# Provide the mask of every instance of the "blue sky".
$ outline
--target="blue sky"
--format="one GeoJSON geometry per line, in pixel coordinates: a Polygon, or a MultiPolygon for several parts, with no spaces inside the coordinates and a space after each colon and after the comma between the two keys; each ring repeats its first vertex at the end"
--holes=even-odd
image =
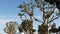
{"type": "Polygon", "coordinates": [[[19,5],[20,1],[18,0],[0,0],[0,15],[5,15],[3,16],[10,15],[17,15],[18,11],[17,6],[19,5]]]}
{"type": "MultiPolygon", "coordinates": [[[[23,3],[20,0],[0,0],[0,34],[5,34],[5,32],[3,30],[7,21],[8,22],[8,21],[16,21],[20,23],[21,21],[20,18],[18,17],[18,12],[21,11],[17,7],[19,6],[19,4],[23,3]]],[[[42,15],[42,12],[39,11],[38,9],[33,10],[35,11],[35,15],[34,16],[40,17],[38,19],[40,19],[41,21],[42,17],[41,16],[42,15]],[[38,15],[38,14],[40,14],[38,15]]],[[[42,24],[38,22],[36,22],[34,21],[34,27],[36,30],[39,24],[42,24]]],[[[60,18],[57,20],[53,21],[56,22],[56,24],[58,26],[60,25],[59,21],[60,21],[60,18]]],[[[25,0],[24,2],[28,2],[28,0],[25,0]]],[[[23,1],[23,0],[22,0],[23,1]]]]}
{"type": "Polygon", "coordinates": [[[11,21],[20,21],[19,17],[18,16],[18,12],[21,11],[17,8],[20,3],[20,0],[0,0],[0,34],[5,34],[5,32],[3,30],[5,26],[6,22],[11,21]]]}
{"type": "MultiPolygon", "coordinates": [[[[20,23],[21,21],[20,21],[20,18],[18,17],[18,13],[20,10],[17,7],[19,6],[19,4],[23,3],[20,0],[0,0],[0,34],[6,34],[3,30],[6,26],[5,26],[6,22],[9,22],[9,21],[16,21],[20,23]]],[[[34,27],[36,27],[35,29],[37,29],[38,26],[37,26],[38,23],[36,23],[34,24],[34,27]],[[37,27],[36,27],[37,26],[37,27]]],[[[35,13],[37,14],[35,16],[37,16],[39,12],[38,13],[36,13],[38,9],[37,9],[35,13]]],[[[27,0],[25,0],[24,2],[27,2],[27,0]]],[[[23,0],[22,1],[23,1],[23,0]]]]}

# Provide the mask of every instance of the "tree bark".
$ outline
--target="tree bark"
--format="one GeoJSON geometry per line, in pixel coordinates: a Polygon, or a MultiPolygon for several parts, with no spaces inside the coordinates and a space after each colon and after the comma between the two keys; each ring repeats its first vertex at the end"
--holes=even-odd
{"type": "Polygon", "coordinates": [[[48,25],[46,25],[45,23],[41,25],[41,28],[39,34],[49,34],[48,25]]]}
{"type": "Polygon", "coordinates": [[[13,31],[11,31],[7,34],[14,34],[16,32],[13,31]]]}
{"type": "Polygon", "coordinates": [[[10,25],[9,32],[8,34],[14,34],[15,32],[15,30],[14,25],[10,25]]]}
{"type": "Polygon", "coordinates": [[[29,27],[30,33],[30,34],[34,34],[33,31],[33,16],[30,16],[31,22],[30,29],[29,27]]]}

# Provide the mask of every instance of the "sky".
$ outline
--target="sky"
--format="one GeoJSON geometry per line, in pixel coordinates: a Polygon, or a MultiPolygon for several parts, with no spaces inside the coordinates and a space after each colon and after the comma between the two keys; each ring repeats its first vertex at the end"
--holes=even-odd
{"type": "Polygon", "coordinates": [[[0,0],[0,34],[6,34],[3,30],[6,26],[5,27],[6,22],[13,21],[15,21],[20,22],[20,18],[18,16],[18,12],[20,11],[17,7],[19,6],[20,2],[20,0],[0,0]]]}
{"type": "MultiPolygon", "coordinates": [[[[0,34],[6,34],[3,30],[6,26],[5,26],[6,22],[9,22],[9,21],[17,21],[19,23],[21,22],[20,18],[19,18],[18,13],[20,11],[17,7],[19,6],[19,4],[21,4],[23,0],[0,0],[0,34]]],[[[41,16],[42,16],[42,12],[39,11],[39,9],[36,9],[36,8],[34,10],[35,11],[35,15],[34,16],[36,16],[36,18],[42,20],[42,17],[41,16]],[[38,18],[37,17],[38,17],[38,18]]],[[[37,29],[38,25],[42,24],[39,22],[34,21],[34,29],[37,29]]],[[[54,22],[56,22],[56,24],[58,26],[60,25],[59,21],[60,22],[60,18],[54,21],[54,22]]],[[[28,0],[24,0],[24,2],[28,2],[28,0]]]]}

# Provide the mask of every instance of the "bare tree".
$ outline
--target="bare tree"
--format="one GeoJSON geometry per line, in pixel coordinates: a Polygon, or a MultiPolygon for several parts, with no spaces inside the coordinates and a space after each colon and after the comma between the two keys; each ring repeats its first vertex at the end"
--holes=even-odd
{"type": "MultiPolygon", "coordinates": [[[[43,2],[42,0],[35,0],[37,4],[37,7],[40,8],[41,11],[43,12],[43,22],[41,21],[40,22],[42,22],[42,24],[40,28],[40,34],[49,34],[49,28],[50,26],[49,25],[51,25],[50,23],[59,18],[59,15],[60,14],[59,11],[55,12],[56,5],[53,0],[53,2],[51,2],[49,0],[44,0],[43,2]],[[48,5],[45,7],[45,5],[48,5]],[[55,15],[53,15],[55,13],[55,15]],[[58,12],[58,13],[57,12],[58,12]],[[57,15],[58,14],[58,15],[57,15]]],[[[36,21],[39,21],[38,19],[35,18],[36,21]]]]}
{"type": "Polygon", "coordinates": [[[18,25],[18,23],[16,22],[10,22],[12,21],[8,22],[7,21],[6,26],[4,30],[7,34],[15,34],[16,33],[16,29],[18,25]]]}
{"type": "Polygon", "coordinates": [[[25,14],[28,14],[30,18],[31,23],[30,23],[30,28],[29,29],[30,30],[30,34],[33,34],[32,28],[33,29],[33,17],[36,21],[41,22],[42,24],[40,28],[40,34],[49,34],[49,28],[50,26],[49,25],[50,25],[50,23],[52,23],[53,21],[59,18],[60,15],[60,12],[59,11],[55,12],[55,9],[56,9],[56,3],[54,3],[54,1],[52,2],[47,0],[33,0],[33,1],[35,1],[33,4],[32,0],[31,0],[31,3],[25,3],[24,1],[23,4],[19,5],[19,7],[18,8],[22,9],[20,10],[20,13],[18,14],[20,17],[21,20],[28,19],[27,16],[25,14]],[[39,8],[41,10],[41,12],[43,12],[42,14],[44,15],[42,15],[42,19],[43,21],[39,20],[33,16],[34,15],[34,11],[33,11],[35,7],[39,8]],[[23,18],[23,15],[25,18],[23,18]],[[46,6],[46,5],[48,5],[46,6]],[[35,3],[35,4],[34,4],[35,3]]]}
{"type": "Polygon", "coordinates": [[[25,2],[23,2],[24,4],[23,5],[19,5],[19,7],[21,9],[21,12],[18,14],[20,16],[20,19],[23,21],[24,19],[26,20],[25,22],[28,22],[29,23],[30,20],[29,32],[30,32],[30,34],[33,34],[33,9],[34,9],[34,4],[33,3],[25,3],[25,2]],[[29,21],[29,22],[27,17],[25,14],[29,15],[29,17],[30,18],[29,21]],[[32,9],[31,11],[30,9],[32,9]],[[23,16],[25,16],[23,17],[23,16]],[[24,17],[26,17],[24,18],[24,17]]]}

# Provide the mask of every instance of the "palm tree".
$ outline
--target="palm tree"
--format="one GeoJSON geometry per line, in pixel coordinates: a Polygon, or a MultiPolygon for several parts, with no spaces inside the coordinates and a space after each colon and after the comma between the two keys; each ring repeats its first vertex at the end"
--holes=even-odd
{"type": "Polygon", "coordinates": [[[4,31],[9,34],[15,34],[18,23],[14,21],[13,22],[11,21],[6,23],[6,27],[5,27],[4,31]]]}

